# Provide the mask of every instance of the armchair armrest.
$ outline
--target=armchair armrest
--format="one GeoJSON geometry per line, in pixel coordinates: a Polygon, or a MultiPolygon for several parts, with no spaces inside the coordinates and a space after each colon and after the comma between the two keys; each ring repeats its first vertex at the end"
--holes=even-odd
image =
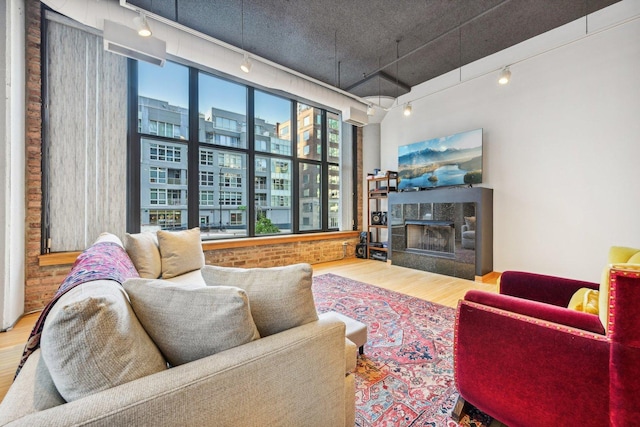
{"type": "Polygon", "coordinates": [[[598,316],[593,314],[585,313],[549,304],[524,299],[511,296],[476,290],[470,290],[465,296],[465,300],[504,310],[512,313],[527,316],[547,322],[551,322],[595,333],[605,335],[605,330],[598,316]]]}
{"type": "Polygon", "coordinates": [[[566,307],[574,293],[581,288],[599,289],[599,284],[595,283],[552,276],[513,271],[506,271],[501,275],[499,289],[500,294],[512,296],[559,306],[566,307]]]}
{"type": "Polygon", "coordinates": [[[607,337],[563,326],[549,325],[527,316],[513,314],[503,310],[468,301],[460,300],[456,317],[454,349],[454,369],[456,386],[461,396],[472,405],[508,425],[541,425],[550,426],[567,425],[567,412],[579,418],[582,425],[596,426],[609,425],[609,345],[607,337]]]}

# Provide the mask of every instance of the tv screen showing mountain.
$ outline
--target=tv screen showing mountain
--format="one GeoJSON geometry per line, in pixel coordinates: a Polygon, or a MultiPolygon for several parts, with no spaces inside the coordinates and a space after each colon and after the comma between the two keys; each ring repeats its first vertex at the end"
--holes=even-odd
{"type": "Polygon", "coordinates": [[[483,129],[477,129],[444,137],[435,138],[399,147],[398,175],[400,179],[398,190],[434,188],[433,187],[478,184],[482,182],[482,175],[483,129]]]}

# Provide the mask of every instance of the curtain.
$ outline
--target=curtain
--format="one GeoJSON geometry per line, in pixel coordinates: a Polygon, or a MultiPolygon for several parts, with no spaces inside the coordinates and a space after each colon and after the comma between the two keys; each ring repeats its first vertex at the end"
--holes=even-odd
{"type": "Polygon", "coordinates": [[[45,192],[44,220],[45,234],[49,239],[49,250],[53,252],[82,250],[89,246],[101,232],[108,231],[120,236],[124,235],[126,224],[127,106],[127,65],[126,58],[104,51],[101,37],[60,22],[48,21],[46,36],[45,100],[43,166],[43,188],[45,192]]]}

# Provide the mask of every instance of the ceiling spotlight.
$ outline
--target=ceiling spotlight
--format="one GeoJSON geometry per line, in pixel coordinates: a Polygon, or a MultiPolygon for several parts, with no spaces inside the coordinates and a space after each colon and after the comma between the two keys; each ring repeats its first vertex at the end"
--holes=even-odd
{"type": "Polygon", "coordinates": [[[368,105],[367,110],[367,114],[368,116],[372,116],[375,115],[375,110],[373,106],[374,105],[368,105]]]}
{"type": "Polygon", "coordinates": [[[412,113],[412,107],[410,102],[406,104],[403,110],[403,114],[406,116],[410,116],[412,113]]]}
{"type": "Polygon", "coordinates": [[[244,58],[240,66],[240,68],[243,72],[248,73],[249,73],[252,67],[252,63],[249,58],[248,56],[249,55],[245,53],[244,58]]]}
{"type": "Polygon", "coordinates": [[[508,66],[506,66],[501,72],[499,77],[498,82],[500,85],[504,85],[508,84],[510,80],[511,74],[510,70],[508,66]]]}
{"type": "Polygon", "coordinates": [[[141,14],[133,19],[135,25],[137,30],[138,34],[143,37],[150,37],[152,34],[152,32],[146,18],[144,14],[141,13],[141,14]]]}

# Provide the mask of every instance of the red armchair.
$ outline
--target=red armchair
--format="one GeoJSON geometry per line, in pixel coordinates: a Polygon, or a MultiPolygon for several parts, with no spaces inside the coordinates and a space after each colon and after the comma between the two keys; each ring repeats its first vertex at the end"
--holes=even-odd
{"type": "Polygon", "coordinates": [[[566,308],[574,292],[583,287],[598,289],[599,284],[520,272],[504,272],[501,278],[499,294],[470,290],[458,304],[455,331],[454,356],[455,382],[461,398],[451,416],[457,420],[461,409],[468,403],[509,426],[626,426],[640,424],[640,270],[627,264],[610,269],[608,316],[608,326],[606,332],[598,315],[580,312],[566,308]]]}

